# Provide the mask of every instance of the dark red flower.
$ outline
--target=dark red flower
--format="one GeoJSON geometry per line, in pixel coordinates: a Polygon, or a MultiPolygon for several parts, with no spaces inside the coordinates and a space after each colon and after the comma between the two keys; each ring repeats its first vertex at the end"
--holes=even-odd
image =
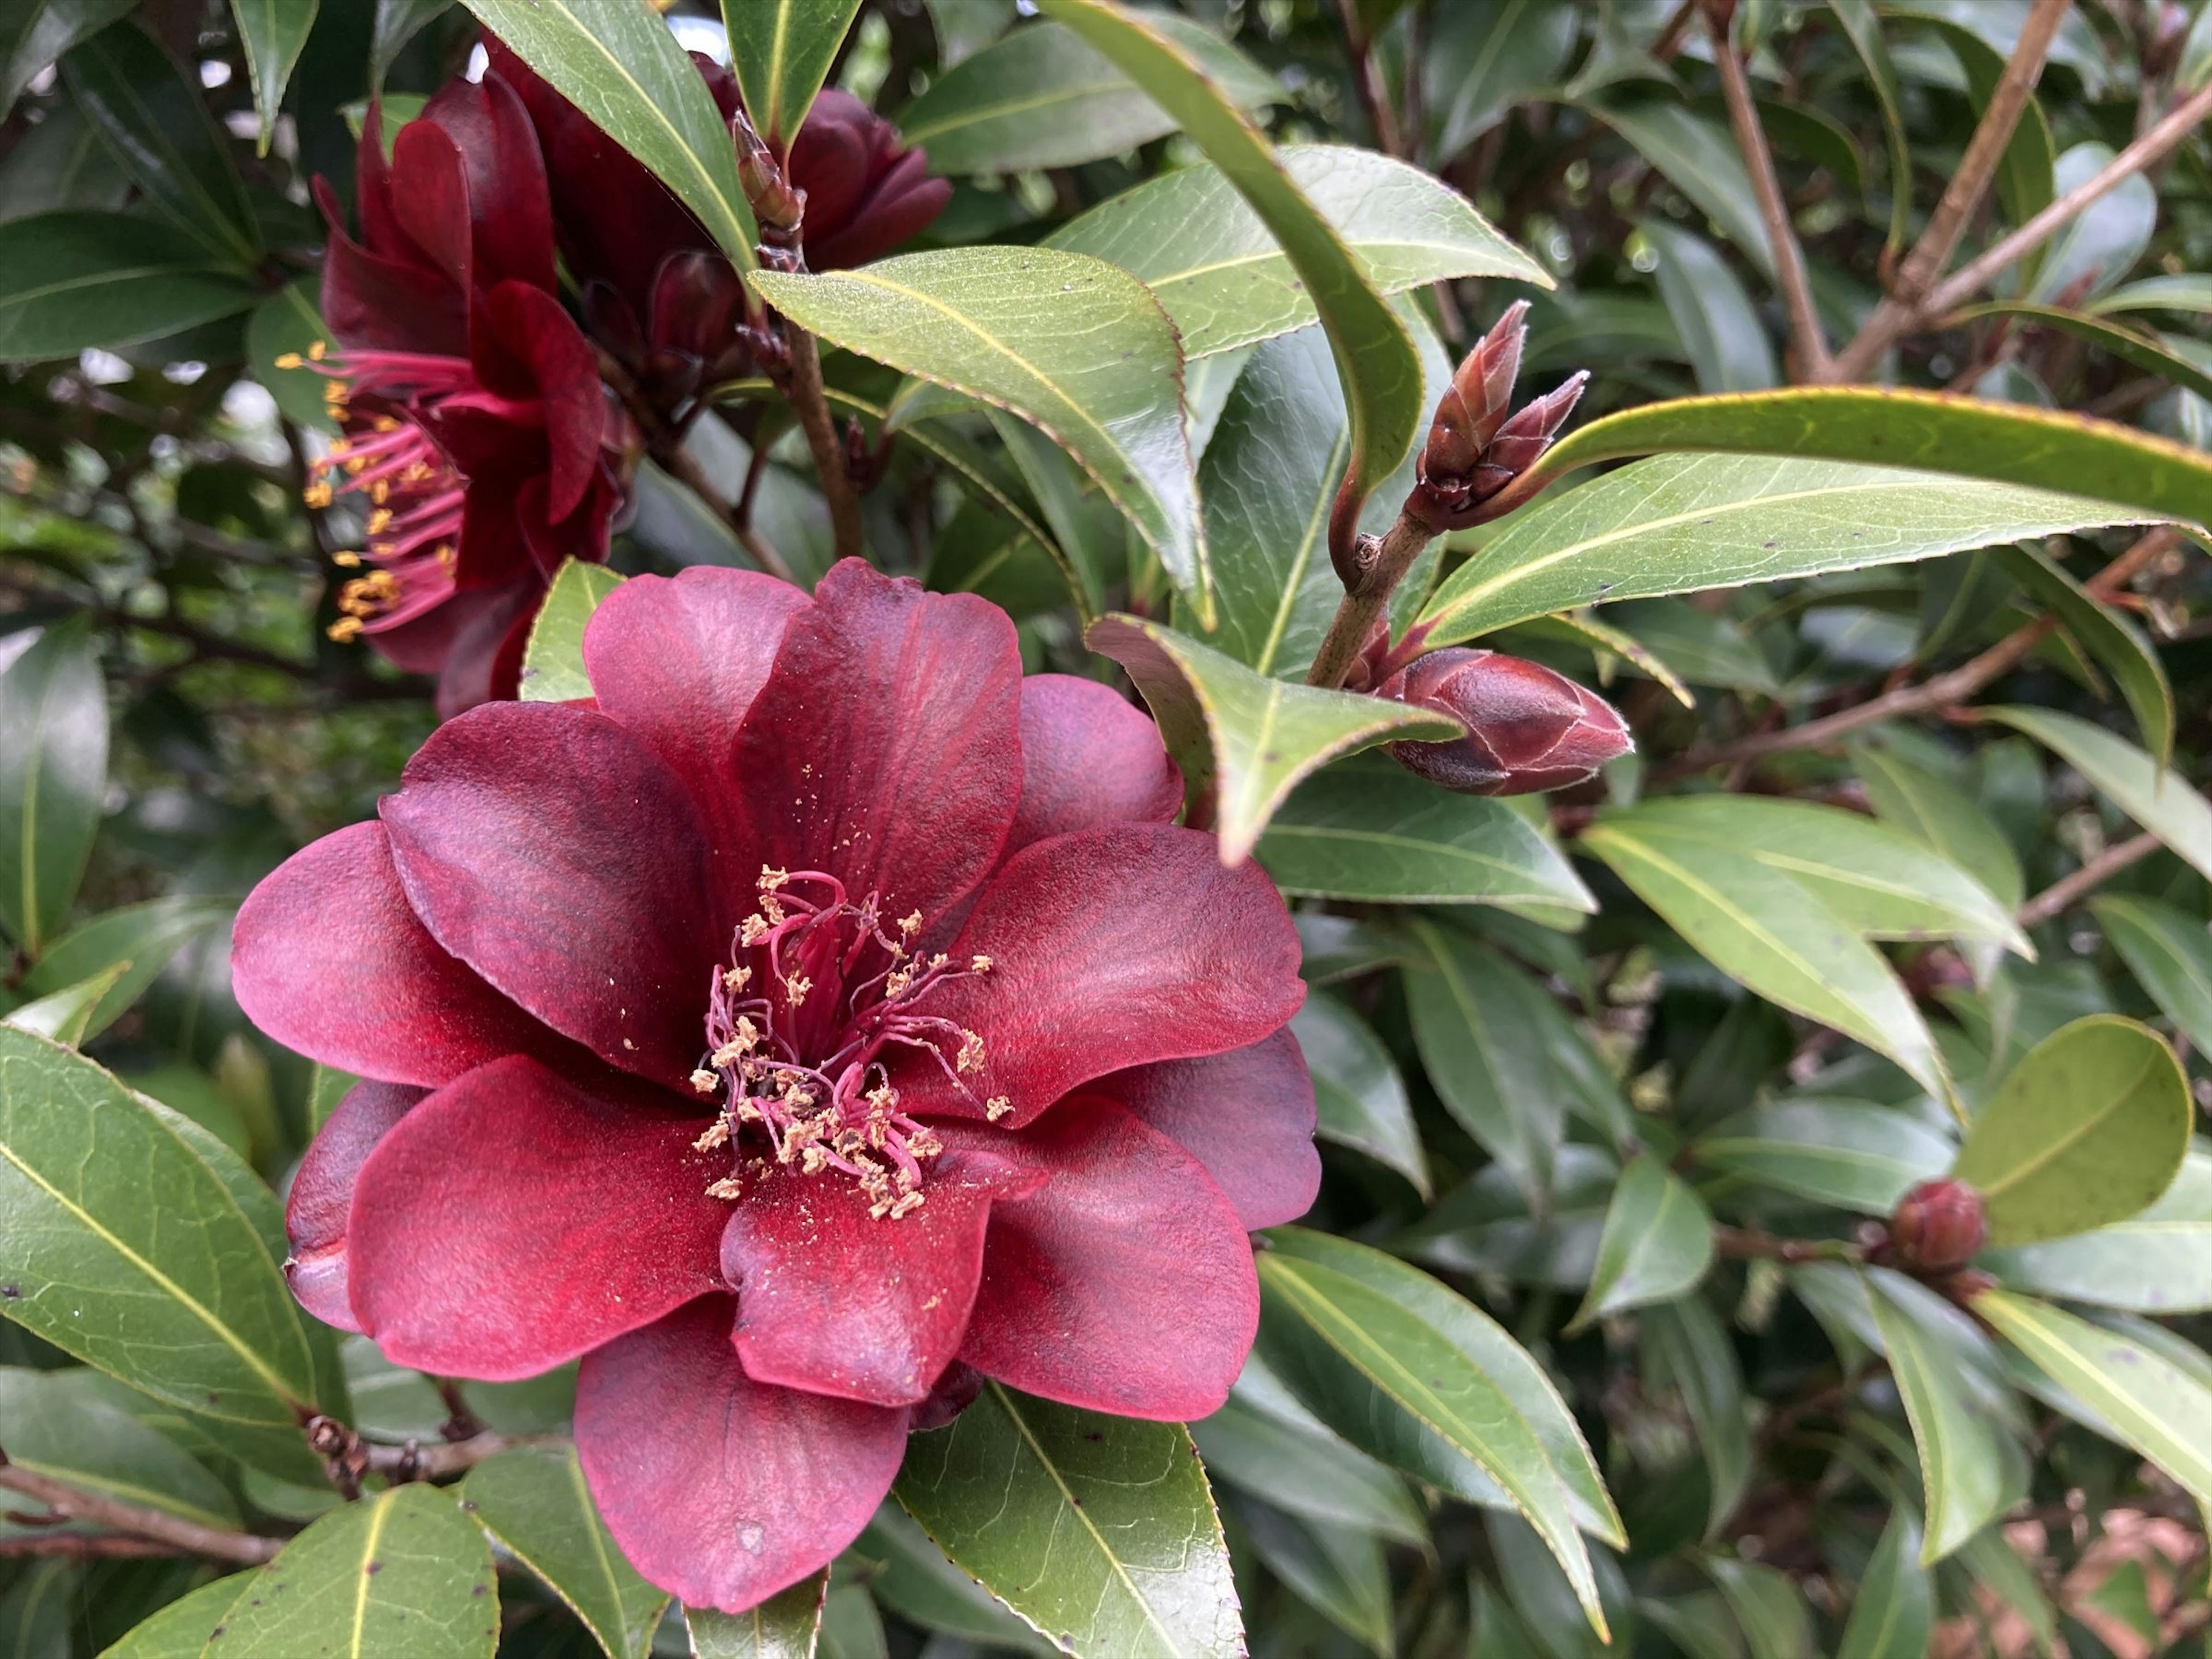
{"type": "Polygon", "coordinates": [[[1620,714],[1605,701],[1548,667],[1485,649],[1455,647],[1427,653],[1387,678],[1376,694],[1450,714],[1468,726],[1466,737],[1439,742],[1401,741],[1388,745],[1391,756],[1408,769],[1449,789],[1473,794],[1506,795],[1557,789],[1588,780],[1602,764],[1633,749],[1632,738],[1620,714]]]}
{"type": "Polygon", "coordinates": [[[593,349],[556,300],[550,197],[536,138],[519,99],[497,76],[447,86],[398,136],[387,164],[375,110],[366,123],[357,164],[362,239],[348,236],[325,182],[316,182],[332,228],[322,282],[325,318],[342,349],[320,362],[343,436],[316,465],[309,501],[325,505],[343,492],[362,495],[368,514],[364,552],[340,559],[368,568],[343,588],[334,637],[365,636],[400,667],[440,675],[439,708],[446,715],[514,691],[529,623],[552,574],[566,557],[603,560],[627,465],[627,423],[603,392],[593,349]]]}
{"type": "Polygon", "coordinates": [[[939,1420],[981,1373],[1034,1395],[1128,1415],[1180,1420],[1218,1407],[1248,1352],[1258,1308],[1248,1231],[1301,1214],[1316,1188],[1312,1087],[1286,1022],[1302,1000],[1295,932],[1263,874],[1222,867],[1211,837],[1172,824],[1182,788],[1151,722],[1101,684],[1054,675],[1023,679],[1012,624],[973,597],[933,596],[848,560],[807,596],[760,574],[702,568],[618,587],[586,634],[592,702],[489,704],[441,728],[371,822],[311,845],[260,885],[240,915],[234,974],[242,1005],[279,1042],[370,1079],[343,1101],[302,1164],[289,1206],[295,1293],[325,1321],[368,1333],[397,1363],[465,1377],[520,1378],[581,1355],[575,1426],[585,1471],[617,1540],[646,1575],[693,1603],[739,1609],[821,1567],[855,1536],[890,1486],[911,1422],[939,1420]]]}

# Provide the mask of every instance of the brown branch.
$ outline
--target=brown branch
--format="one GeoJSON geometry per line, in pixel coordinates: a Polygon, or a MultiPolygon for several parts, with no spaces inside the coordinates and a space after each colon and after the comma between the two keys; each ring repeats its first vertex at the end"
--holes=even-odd
{"type": "Polygon", "coordinates": [[[0,1462],[0,1486],[33,1498],[58,1515],[106,1527],[188,1553],[251,1565],[259,1565],[275,1557],[283,1541],[196,1522],[160,1510],[124,1503],[10,1463],[0,1462]]]}
{"type": "Polygon", "coordinates": [[[1831,379],[1832,364],[1812,296],[1803,258],[1788,204],[1782,191],[1771,146],[1763,129],[1743,61],[1732,40],[1728,15],[1734,8],[1708,2],[1704,13],[1732,131],[1748,172],[1773,260],[1776,281],[1790,321],[1796,380],[1818,384],[1831,379]]]}
{"type": "Polygon", "coordinates": [[[1717,1225],[1713,1232],[1716,1250],[1723,1257],[1734,1260],[1763,1260],[1793,1264],[1833,1261],[1853,1261],[1863,1260],[1863,1253],[1856,1246],[1840,1240],[1800,1240],[1779,1238],[1759,1229],[1717,1225]]]}
{"type": "Polygon", "coordinates": [[[2147,831],[2110,846],[2075,871],[2028,899],[2017,913],[2020,925],[2024,927],[2041,923],[2060,915],[2107,879],[2157,851],[2162,843],[2157,836],[2147,831]]]}
{"type": "Polygon", "coordinates": [[[785,327],[790,366],[780,381],[805,433],[830,516],[836,559],[861,556],[863,548],[858,496],[846,466],[844,451],[826,397],[817,343],[813,336],[785,319],[785,327]]]}
{"type": "Polygon", "coordinates": [[[1404,154],[1401,132],[1389,101],[1382,75],[1371,52],[1370,41],[1359,22],[1356,0],[1338,0],[1338,11],[1345,30],[1350,56],[1352,81],[1374,132],[1378,149],[1397,157],[1404,154]]]}
{"type": "Polygon", "coordinates": [[[60,1558],[84,1562],[113,1559],[176,1559],[193,1554],[178,1546],[117,1534],[90,1534],[73,1533],[56,1533],[0,1538],[0,1559],[27,1557],[60,1558]]]}
{"type": "Polygon", "coordinates": [[[516,1447],[561,1443],[566,1437],[556,1435],[506,1436],[486,1429],[459,1441],[423,1444],[411,1440],[398,1446],[360,1443],[359,1450],[365,1459],[364,1469],[381,1474],[396,1481],[429,1480],[462,1473],[500,1453],[516,1447]]]}
{"type": "Polygon", "coordinates": [[[1377,623],[1382,619],[1392,592],[1434,534],[1414,518],[1403,513],[1381,540],[1364,539],[1361,571],[1348,586],[1305,678],[1307,684],[1332,690],[1341,686],[1377,623]]]}

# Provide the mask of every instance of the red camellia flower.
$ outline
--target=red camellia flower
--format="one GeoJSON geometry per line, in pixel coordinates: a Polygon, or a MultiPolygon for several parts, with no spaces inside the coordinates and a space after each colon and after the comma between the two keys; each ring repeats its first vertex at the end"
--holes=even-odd
{"type": "Polygon", "coordinates": [[[326,397],[345,434],[317,467],[309,501],[327,505],[338,492],[360,494],[368,509],[364,573],[343,589],[336,637],[365,636],[402,668],[440,674],[439,710],[447,715],[514,690],[530,617],[563,559],[604,560],[611,519],[622,502],[628,423],[603,393],[594,351],[557,301],[546,172],[526,112],[510,88],[489,74],[480,84],[452,83],[398,132],[387,163],[376,111],[366,121],[356,167],[362,240],[349,238],[326,183],[316,186],[332,228],[322,281],[325,319],[343,349],[320,364],[331,377],[326,397]]]}
{"type": "Polygon", "coordinates": [[[295,1293],[323,1320],[369,1334],[398,1364],[466,1378],[519,1379],[581,1355],[574,1426],[585,1474],[622,1548],[647,1577],[694,1604],[741,1609],[817,1570],[854,1539],[890,1486],[910,1427],[940,1422],[985,1376],[1039,1396],[1116,1413],[1179,1421],[1218,1407],[1249,1350],[1258,1309],[1249,1231],[1300,1215],[1317,1184],[1312,1089],[1287,1022],[1302,1000],[1297,940],[1279,896],[1257,868],[1224,869],[1211,837],[1172,824],[1182,787],[1152,723],[1103,685],[1055,675],[1023,679],[1013,625],[972,596],[936,596],[847,560],[807,595],[757,574],[702,568],[623,584],[592,617],[583,646],[595,696],[585,703],[490,703],[445,725],[413,759],[377,818],[311,845],[261,884],[238,918],[234,976],[240,1003],[280,1042],[368,1078],[340,1103],[301,1165],[289,1204],[295,1293]]]}

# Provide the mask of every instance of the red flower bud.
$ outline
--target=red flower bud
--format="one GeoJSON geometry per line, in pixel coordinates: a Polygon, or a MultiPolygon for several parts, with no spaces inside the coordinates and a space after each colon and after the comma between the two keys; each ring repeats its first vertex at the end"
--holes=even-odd
{"type": "Polygon", "coordinates": [[[1420,462],[1420,477],[1425,482],[1471,477],[1490,445],[1507,420],[1527,331],[1523,319],[1529,307],[1527,301],[1515,301],[1464,359],[1439,403],[1420,462]]]}
{"type": "Polygon", "coordinates": [[[1923,1182],[1906,1192],[1897,1205],[1888,1222],[1888,1248],[1902,1267],[1932,1273],[1948,1273],[1963,1267],[1983,1248],[1987,1234],[1982,1197],[1966,1183],[1948,1179],[1923,1182]]]}
{"type": "Polygon", "coordinates": [[[1578,402],[1589,377],[1588,371],[1578,371],[1560,386],[1515,413],[1501,428],[1484,457],[1474,479],[1474,499],[1479,501],[1488,498],[1530,467],[1547,450],[1578,402]]]}
{"type": "Polygon", "coordinates": [[[787,235],[798,230],[804,215],[805,192],[794,190],[768,144],[763,140],[741,107],[730,114],[729,124],[736,149],[738,179],[765,235],[780,232],[787,235]]]}
{"type": "Polygon", "coordinates": [[[1427,653],[1385,681],[1376,694],[1454,715],[1468,727],[1466,737],[1438,742],[1401,741],[1388,745],[1392,757],[1417,775],[1458,793],[1488,795],[1526,793],[1560,788],[1585,781],[1606,763],[1633,749],[1633,740],[1620,716],[1608,703],[1572,681],[1540,665],[1483,649],[1454,647],[1427,653]]]}

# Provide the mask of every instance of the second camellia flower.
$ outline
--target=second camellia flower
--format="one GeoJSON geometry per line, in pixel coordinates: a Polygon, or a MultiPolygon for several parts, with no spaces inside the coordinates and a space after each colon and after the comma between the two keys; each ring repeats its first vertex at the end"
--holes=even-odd
{"type": "Polygon", "coordinates": [[[1222,867],[1211,837],[1172,824],[1182,793],[1152,723],[1103,685],[1058,676],[1023,678],[1013,625],[981,600],[926,593],[850,560],[807,595],[759,575],[712,569],[625,583],[595,614],[584,641],[592,702],[488,704],[435,732],[379,815],[298,854],[250,897],[235,933],[239,1000],[279,1042],[368,1079],[337,1108],[295,1178],[289,1214],[295,1292],[321,1319],[370,1334],[395,1362],[444,1376],[516,1379],[582,1356],[574,1425],[584,1469],[615,1538],[646,1576],[694,1604],[742,1609],[820,1568],[858,1534],[897,1473],[908,1431],[956,1411],[980,1373],[1033,1395],[1121,1414],[1181,1421],[1219,1407],[1255,1334],[1258,1293],[1247,1231],[1302,1214],[1317,1186],[1312,1087],[1286,1024],[1303,1000],[1296,933],[1263,873],[1222,867]]]}

